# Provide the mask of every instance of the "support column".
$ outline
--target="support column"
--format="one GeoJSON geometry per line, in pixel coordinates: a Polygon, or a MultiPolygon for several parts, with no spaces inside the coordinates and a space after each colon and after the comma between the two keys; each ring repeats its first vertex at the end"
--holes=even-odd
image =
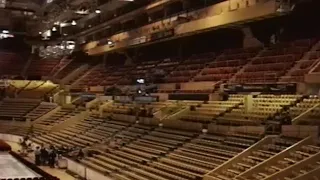
{"type": "Polygon", "coordinates": [[[243,46],[245,48],[256,47],[263,46],[263,42],[262,44],[256,37],[255,38],[252,32],[250,27],[246,27],[242,28],[242,31],[244,35],[243,46]]]}
{"type": "Polygon", "coordinates": [[[253,95],[246,95],[244,98],[245,112],[248,113],[252,112],[253,106],[253,95]]]}
{"type": "Polygon", "coordinates": [[[134,59],[135,58],[130,57],[130,56],[127,52],[123,52],[123,54],[124,54],[126,58],[125,65],[130,65],[135,64],[133,63],[134,59]]]}

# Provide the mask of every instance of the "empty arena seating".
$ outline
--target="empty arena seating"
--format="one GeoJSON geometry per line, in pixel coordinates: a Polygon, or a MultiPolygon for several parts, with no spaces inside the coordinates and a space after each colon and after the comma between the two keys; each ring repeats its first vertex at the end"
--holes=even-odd
{"type": "Polygon", "coordinates": [[[187,82],[191,80],[202,68],[204,68],[207,63],[215,59],[215,54],[213,53],[208,53],[206,54],[195,55],[184,61],[183,61],[172,71],[171,72],[167,78],[166,76],[166,82],[170,83],[183,82],[187,82]]]}
{"type": "Polygon", "coordinates": [[[22,136],[25,136],[30,133],[30,126],[16,122],[14,124],[12,123],[8,123],[0,122],[0,133],[6,134],[10,134],[22,136]]]}
{"type": "Polygon", "coordinates": [[[320,104],[320,100],[318,96],[308,96],[300,102],[295,106],[290,108],[290,111],[289,111],[291,118],[295,118],[306,112],[306,114],[304,115],[299,119],[300,123],[312,123],[310,124],[316,123],[320,116],[319,110],[320,106],[316,106],[320,104]],[[311,109],[313,109],[309,112],[307,112],[310,108],[311,109]]]}
{"type": "Polygon", "coordinates": [[[233,77],[234,74],[238,72],[238,70],[254,57],[260,49],[261,48],[249,48],[247,49],[232,49],[224,51],[224,52],[213,61],[208,64],[201,72],[202,73],[195,77],[195,81],[221,81],[228,80],[233,77]]]}
{"type": "Polygon", "coordinates": [[[231,95],[228,101],[209,101],[198,106],[196,106],[194,110],[191,110],[191,107],[188,113],[182,117],[181,116],[181,120],[191,121],[206,122],[212,122],[219,116],[231,110],[235,107],[236,107],[241,103],[243,102],[243,96],[231,95]]]}
{"type": "Polygon", "coordinates": [[[32,59],[30,65],[29,63],[29,67],[26,72],[28,76],[48,76],[58,63],[59,63],[60,59],[32,59]]]}
{"type": "Polygon", "coordinates": [[[68,57],[64,57],[60,59],[58,64],[56,64],[56,65],[51,71],[51,75],[53,76],[57,74],[55,73],[57,73],[61,70],[71,62],[72,62],[72,59],[69,59],[68,57]]]}
{"type": "Polygon", "coordinates": [[[118,83],[122,85],[127,84],[131,84],[131,81],[128,82],[128,79],[126,77],[128,76],[128,72],[129,72],[135,67],[133,66],[122,66],[117,68],[117,71],[115,71],[112,69],[111,68],[113,67],[110,67],[110,71],[109,75],[105,78],[103,80],[101,83],[102,86],[118,84],[118,83]],[[119,81],[122,80],[122,82],[119,81]]]}
{"type": "Polygon", "coordinates": [[[24,116],[39,105],[40,101],[41,100],[23,99],[11,99],[7,98],[3,100],[0,105],[0,115],[1,119],[10,119],[14,118],[17,120],[24,120],[24,116]]]}
{"type": "Polygon", "coordinates": [[[82,109],[70,107],[61,107],[61,108],[57,110],[48,116],[38,120],[33,123],[34,127],[33,128],[34,134],[40,134],[45,133],[49,130],[56,125],[60,124],[69,119],[82,112],[82,109]]]}
{"type": "Polygon", "coordinates": [[[238,108],[234,108],[232,111],[227,113],[222,116],[217,118],[217,122],[220,123],[228,123],[228,122],[232,124],[259,124],[269,119],[273,119],[274,121],[274,117],[276,113],[280,113],[283,109],[285,107],[294,105],[294,103],[296,103],[298,99],[302,97],[301,95],[258,95],[257,97],[253,98],[252,109],[249,111],[247,113],[244,105],[239,105],[238,108]]]}
{"type": "Polygon", "coordinates": [[[178,148],[164,158],[160,158],[159,162],[154,162],[151,166],[168,173],[171,173],[186,179],[197,179],[202,178],[203,175],[207,173],[212,169],[216,167],[244,150],[255,142],[260,137],[252,137],[252,140],[248,137],[243,137],[234,135],[222,134],[208,134],[206,135],[201,135],[190,142],[185,144],[181,147],[178,148]]]}
{"type": "Polygon", "coordinates": [[[60,70],[56,76],[57,79],[62,79],[72,72],[73,71],[80,67],[80,66],[84,64],[82,63],[84,62],[78,61],[73,60],[73,61],[69,63],[61,70],[60,70]]]}
{"type": "MultiPolygon", "coordinates": [[[[303,82],[304,80],[304,75],[309,73],[312,69],[318,62],[320,55],[319,51],[320,49],[319,44],[316,44],[309,52],[305,53],[302,59],[296,62],[296,63],[292,69],[283,77],[280,80],[280,82],[303,82]]],[[[316,41],[312,40],[310,42],[312,43],[316,41]]]]}
{"type": "Polygon", "coordinates": [[[57,104],[53,103],[41,102],[38,107],[35,108],[26,115],[26,118],[30,119],[31,121],[35,120],[40,117],[52,110],[56,108],[57,106],[57,104]]]}
{"type": "Polygon", "coordinates": [[[25,64],[25,61],[20,57],[17,54],[4,52],[0,52],[0,74],[3,75],[20,75],[25,64]]]}
{"type": "Polygon", "coordinates": [[[300,59],[305,52],[309,49],[313,42],[311,39],[307,39],[305,40],[299,40],[291,42],[286,43],[282,43],[276,44],[260,52],[257,57],[253,58],[251,62],[245,66],[244,72],[238,74],[236,78],[236,82],[257,83],[262,83],[264,82],[269,83],[273,83],[278,81],[280,77],[284,76],[288,70],[292,68],[296,61],[300,59]]]}
{"type": "Polygon", "coordinates": [[[80,160],[80,162],[108,176],[111,176],[117,179],[167,179],[181,180],[200,179],[209,171],[241,152],[260,139],[260,137],[254,134],[233,133],[225,134],[206,134],[200,135],[193,132],[167,128],[154,128],[151,126],[136,124],[117,133],[115,137],[117,138],[121,137],[122,145],[115,147],[109,146],[104,149],[94,149],[93,155],[80,160]]]}
{"type": "Polygon", "coordinates": [[[59,147],[63,146],[68,147],[84,147],[100,142],[104,139],[109,137],[115,133],[129,126],[129,123],[123,122],[119,122],[108,119],[90,117],[74,124],[74,125],[66,127],[66,128],[59,131],[45,134],[41,135],[43,136],[36,137],[32,140],[38,143],[51,144],[55,145],[59,147]]]}
{"type": "Polygon", "coordinates": [[[98,64],[100,65],[95,66],[92,70],[83,76],[77,83],[77,85],[81,87],[86,86],[95,86],[100,85],[100,84],[106,76],[110,73],[109,68],[104,67],[103,64],[98,64]]]}
{"type": "Polygon", "coordinates": [[[274,156],[275,156],[285,150],[291,146],[295,145],[300,139],[291,138],[282,136],[283,137],[274,137],[270,136],[265,138],[255,146],[252,150],[248,149],[249,152],[247,152],[242,156],[238,158],[237,157],[231,161],[226,164],[219,167],[211,172],[210,172],[209,176],[216,180],[226,180],[238,177],[249,169],[267,161],[274,156]]]}
{"type": "Polygon", "coordinates": [[[300,165],[300,163],[303,163],[308,160],[318,156],[320,149],[318,139],[314,139],[310,137],[308,137],[303,140],[304,143],[296,143],[293,147],[278,154],[274,156],[265,162],[253,167],[248,171],[240,175],[238,179],[242,179],[242,180],[246,179],[250,180],[265,179],[279,179],[276,177],[285,177],[287,172],[290,175],[291,172],[290,169],[300,165]]]}

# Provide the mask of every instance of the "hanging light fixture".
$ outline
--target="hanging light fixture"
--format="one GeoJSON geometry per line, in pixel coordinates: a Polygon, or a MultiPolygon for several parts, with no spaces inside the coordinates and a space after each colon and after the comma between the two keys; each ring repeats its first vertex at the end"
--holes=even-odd
{"type": "Polygon", "coordinates": [[[72,25],[74,26],[77,25],[76,21],[74,19],[71,24],[72,25]]]}
{"type": "Polygon", "coordinates": [[[57,27],[56,29],[55,25],[52,29],[52,31],[57,31],[57,27]]]}

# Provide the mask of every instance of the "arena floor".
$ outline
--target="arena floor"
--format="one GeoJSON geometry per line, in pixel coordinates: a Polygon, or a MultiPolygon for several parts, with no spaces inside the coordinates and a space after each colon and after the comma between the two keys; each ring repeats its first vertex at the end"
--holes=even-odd
{"type": "Polygon", "coordinates": [[[0,179],[3,178],[28,178],[41,177],[36,173],[31,170],[23,164],[21,163],[12,156],[11,155],[6,153],[2,153],[1,155],[0,153],[0,179]]]}

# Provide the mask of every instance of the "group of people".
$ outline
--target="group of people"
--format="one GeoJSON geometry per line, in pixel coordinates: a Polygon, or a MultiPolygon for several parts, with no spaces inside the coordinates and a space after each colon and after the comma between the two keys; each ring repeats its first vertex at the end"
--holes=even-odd
{"type": "Polygon", "coordinates": [[[43,145],[41,148],[38,146],[35,151],[35,164],[38,165],[47,166],[47,165],[51,167],[52,168],[54,168],[56,163],[57,153],[56,149],[52,146],[48,147],[50,148],[45,148],[43,145]]]}

